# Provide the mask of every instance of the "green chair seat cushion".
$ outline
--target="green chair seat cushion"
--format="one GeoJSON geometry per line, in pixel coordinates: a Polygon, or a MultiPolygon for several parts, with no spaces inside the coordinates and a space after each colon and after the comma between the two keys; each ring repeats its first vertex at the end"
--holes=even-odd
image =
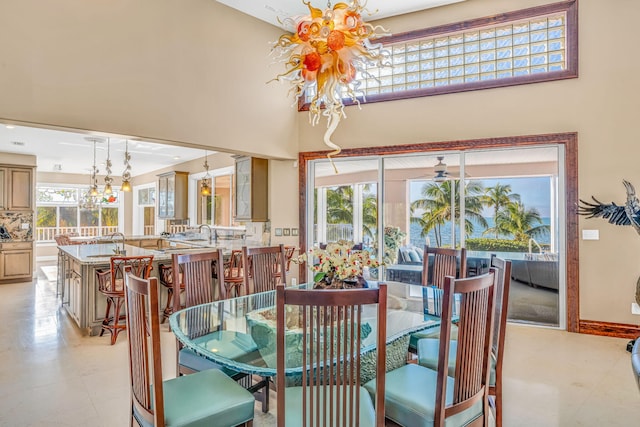
{"type": "MultiPolygon", "coordinates": [[[[419,340],[417,346],[418,364],[425,367],[435,370],[437,371],[439,350],[439,339],[435,338],[427,338],[419,340]]],[[[455,362],[457,351],[457,340],[451,340],[450,345],[448,368],[448,375],[454,376],[455,372],[455,362]]],[[[491,386],[495,386],[496,374],[496,369],[495,371],[496,361],[492,352],[491,358],[490,377],[489,383],[491,386]]]]}
{"type": "MultiPolygon", "coordinates": [[[[253,395],[229,377],[217,369],[212,369],[189,375],[183,376],[168,380],[163,382],[165,423],[167,427],[206,427],[210,426],[223,427],[230,427],[239,425],[253,419],[255,400],[253,395]]],[[[153,427],[146,423],[141,423],[142,427],[153,427]]],[[[136,416],[137,421],[143,418],[136,416]]]]}
{"type": "MultiPolygon", "coordinates": [[[[410,335],[409,348],[410,350],[417,351],[417,345],[419,340],[427,338],[439,338],[440,334],[440,327],[439,327],[413,333],[410,335]]],[[[451,339],[453,340],[457,339],[458,329],[456,325],[451,325],[451,339]]]]}
{"type": "MultiPolygon", "coordinates": [[[[387,373],[385,379],[385,413],[387,418],[403,426],[420,427],[426,427],[433,426],[435,413],[435,398],[437,378],[437,372],[433,370],[414,364],[407,364],[402,367],[387,373]]],[[[444,424],[448,427],[454,427],[463,426],[483,415],[482,399],[466,410],[448,418],[444,424]]],[[[446,395],[446,405],[450,405],[453,400],[454,379],[448,376],[446,395]]],[[[375,397],[375,379],[363,386],[375,397]]]]}
{"type": "MultiPolygon", "coordinates": [[[[287,427],[299,427],[312,424],[309,419],[305,425],[302,418],[303,400],[303,387],[287,387],[285,390],[285,418],[287,427]]],[[[375,411],[373,403],[369,393],[364,387],[360,387],[359,427],[375,426],[375,411]]],[[[331,425],[331,424],[328,417],[336,415],[335,409],[336,405],[334,404],[332,413],[321,414],[321,421],[320,425],[331,425]]],[[[334,399],[339,390],[339,386],[333,386],[334,399]]],[[[325,398],[323,394],[320,394],[320,407],[322,407],[325,398]]],[[[314,393],[314,408],[318,407],[315,400],[318,396],[314,393]]],[[[332,425],[342,425],[341,421],[337,423],[334,421],[332,425]]],[[[307,392],[307,399],[309,399],[309,389],[307,392]]],[[[329,396],[329,392],[327,387],[327,396],[329,396]]],[[[307,411],[307,418],[309,415],[309,411],[307,411]]],[[[375,378],[373,382],[375,385],[375,378]]]]}

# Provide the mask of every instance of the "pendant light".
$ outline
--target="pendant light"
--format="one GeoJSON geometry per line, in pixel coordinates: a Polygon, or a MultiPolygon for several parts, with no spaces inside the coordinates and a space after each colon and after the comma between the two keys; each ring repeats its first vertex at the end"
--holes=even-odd
{"type": "Polygon", "coordinates": [[[96,144],[99,140],[95,138],[84,138],[88,141],[93,142],[93,163],[91,175],[91,184],[89,190],[89,195],[92,197],[98,197],[97,176],[98,170],[96,166],[96,144]]]}
{"type": "Polygon", "coordinates": [[[122,175],[122,181],[121,190],[125,192],[131,192],[131,187],[130,180],[131,176],[130,169],[131,171],[130,161],[131,157],[128,151],[128,140],[126,140],[125,147],[124,162],[125,168],[122,175]]]}
{"type": "Polygon", "coordinates": [[[203,165],[206,171],[206,173],[202,180],[201,185],[200,194],[204,196],[210,196],[211,194],[211,189],[209,184],[208,183],[209,178],[210,180],[207,152],[205,149],[205,161],[203,165]]]}
{"type": "Polygon", "coordinates": [[[111,168],[112,164],[110,158],[110,139],[107,139],[107,148],[106,171],[106,175],[104,179],[105,183],[104,192],[102,192],[106,195],[109,195],[113,193],[111,184],[113,180],[114,179],[110,176],[111,174],[111,168]]]}

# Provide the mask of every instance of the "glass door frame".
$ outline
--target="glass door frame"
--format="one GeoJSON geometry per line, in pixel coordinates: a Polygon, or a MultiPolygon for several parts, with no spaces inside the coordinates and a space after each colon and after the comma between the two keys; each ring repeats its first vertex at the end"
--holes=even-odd
{"type": "MultiPolygon", "coordinates": [[[[578,201],[578,180],[577,133],[560,133],[554,134],[522,136],[473,140],[425,143],[407,145],[350,149],[344,149],[338,158],[370,158],[375,156],[423,154],[441,151],[456,151],[460,152],[496,148],[521,148],[530,146],[559,145],[564,147],[564,157],[559,155],[560,170],[558,184],[558,188],[564,188],[564,201],[560,196],[558,210],[559,220],[565,224],[565,240],[564,255],[565,262],[560,265],[560,273],[566,284],[565,299],[560,294],[560,303],[566,302],[566,315],[560,322],[568,332],[579,332],[579,240],[578,219],[575,207],[578,201]]],[[[306,251],[308,242],[312,242],[313,227],[307,223],[307,218],[313,218],[313,203],[306,202],[313,200],[313,187],[308,185],[313,172],[313,160],[325,158],[328,152],[299,152],[299,168],[300,202],[299,207],[300,251],[306,251]]],[[[378,218],[384,218],[383,203],[384,185],[381,185],[378,192],[378,218]]],[[[384,174],[380,166],[379,182],[384,183],[384,174]]],[[[301,280],[305,280],[304,273],[307,269],[301,269],[301,280]]]]}

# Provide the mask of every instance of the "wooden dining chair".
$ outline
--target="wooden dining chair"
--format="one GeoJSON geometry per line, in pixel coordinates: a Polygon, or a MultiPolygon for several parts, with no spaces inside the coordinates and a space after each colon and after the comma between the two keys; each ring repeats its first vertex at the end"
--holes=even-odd
{"type": "MultiPolygon", "coordinates": [[[[445,278],[443,289],[442,319],[438,366],[435,370],[416,364],[407,364],[386,374],[385,394],[386,414],[387,418],[402,426],[455,426],[488,426],[490,409],[488,400],[490,365],[490,357],[492,342],[494,311],[494,290],[495,276],[492,271],[487,274],[464,279],[445,278]],[[454,377],[449,375],[447,354],[450,354],[452,320],[454,319],[454,294],[459,294],[459,310],[457,314],[458,336],[454,377]]],[[[373,394],[378,395],[373,381],[364,386],[373,394]]]]}
{"type": "Polygon", "coordinates": [[[384,400],[386,353],[386,319],[387,291],[386,284],[379,284],[379,289],[341,289],[319,290],[288,289],[281,283],[276,290],[277,332],[277,391],[277,426],[305,426],[310,427],[339,426],[372,426],[381,427],[385,425],[385,404],[384,400]],[[375,399],[375,404],[360,382],[363,321],[362,316],[364,305],[375,304],[377,317],[376,351],[377,355],[376,378],[370,381],[382,392],[375,399]],[[300,366],[313,368],[301,370],[301,384],[287,387],[286,369],[300,366]],[[287,327],[288,323],[294,325],[300,338],[293,341],[287,327]]]}
{"type": "Polygon", "coordinates": [[[434,286],[441,289],[447,276],[462,278],[466,278],[466,248],[457,249],[430,247],[425,245],[423,259],[422,286],[434,286]]]}
{"type": "Polygon", "coordinates": [[[110,270],[96,269],[96,278],[98,285],[98,291],[106,297],[106,309],[105,316],[102,323],[101,336],[107,331],[111,333],[111,345],[115,344],[118,335],[120,331],[126,328],[126,323],[122,322],[121,310],[125,300],[124,289],[125,276],[127,271],[139,277],[148,278],[152,269],[153,255],[149,256],[110,257],[110,270]],[[110,313],[113,308],[113,314],[110,313]]]}
{"type": "MultiPolygon", "coordinates": [[[[185,308],[213,302],[219,300],[224,287],[221,282],[223,275],[223,258],[222,251],[219,249],[211,252],[187,254],[172,254],[172,263],[174,294],[179,289],[175,284],[179,282],[184,290],[185,302],[185,308]],[[214,279],[214,274],[217,270],[218,279],[214,279]]],[[[191,350],[183,347],[177,339],[177,372],[179,376],[209,369],[222,369],[219,365],[212,361],[198,355],[191,350]]],[[[202,316],[194,316],[191,322],[202,322],[203,327],[198,328],[193,325],[189,330],[196,330],[201,335],[212,333],[210,319],[202,316]]],[[[180,300],[176,297],[173,308],[175,311],[179,310],[180,300]]]]}
{"type": "MultiPolygon", "coordinates": [[[[445,277],[450,276],[457,278],[466,278],[466,248],[457,249],[430,247],[425,244],[423,259],[422,286],[434,286],[441,289],[444,283],[445,277]]],[[[439,328],[434,328],[427,331],[410,334],[409,352],[414,354],[417,353],[417,344],[420,339],[427,338],[437,338],[439,335],[439,328]]],[[[454,337],[457,333],[455,325],[452,330],[454,337]]]]}
{"type": "Polygon", "coordinates": [[[252,426],[254,414],[254,399],[251,393],[243,388],[222,372],[214,369],[163,381],[162,371],[159,316],[158,286],[156,278],[145,279],[129,274],[126,277],[126,310],[131,394],[130,425],[163,427],[168,426],[252,426]]]}
{"type": "Polygon", "coordinates": [[[285,262],[285,255],[284,244],[278,246],[266,247],[257,247],[249,248],[245,246],[242,248],[243,256],[243,264],[246,268],[244,274],[244,285],[246,295],[274,290],[277,284],[281,282],[285,283],[281,276],[277,275],[279,271],[285,271],[286,267],[285,262]]]}
{"type": "MultiPolygon", "coordinates": [[[[496,427],[502,427],[502,403],[502,371],[504,355],[504,348],[508,310],[508,304],[511,274],[511,261],[505,260],[492,255],[490,263],[490,269],[495,275],[495,307],[493,337],[491,353],[491,359],[489,389],[489,394],[492,398],[492,403],[495,409],[496,427]]],[[[437,369],[439,356],[439,338],[426,338],[418,341],[417,346],[418,364],[433,369],[437,369]]],[[[457,350],[458,345],[457,340],[452,339],[448,361],[449,375],[454,376],[457,350]]]]}

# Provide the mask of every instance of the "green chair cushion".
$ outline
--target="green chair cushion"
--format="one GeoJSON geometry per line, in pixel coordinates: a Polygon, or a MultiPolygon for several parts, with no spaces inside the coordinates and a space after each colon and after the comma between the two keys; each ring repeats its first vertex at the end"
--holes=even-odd
{"type": "MultiPolygon", "coordinates": [[[[419,340],[417,345],[418,363],[420,365],[437,371],[439,349],[439,339],[429,338],[419,340]]],[[[449,359],[448,364],[448,375],[454,376],[455,372],[455,362],[457,351],[457,341],[453,339],[450,343],[449,359]]],[[[491,386],[495,386],[496,374],[495,367],[496,361],[494,356],[492,353],[491,361],[490,380],[489,382],[491,386]]]]}
{"type": "MultiPolygon", "coordinates": [[[[226,427],[236,426],[253,419],[255,399],[253,395],[219,370],[212,369],[189,375],[183,376],[168,380],[163,382],[165,422],[167,427],[205,427],[209,426],[226,427]]],[[[141,427],[153,427],[142,422],[141,427]]],[[[136,416],[141,421],[142,417],[136,416]]]]}
{"type": "MultiPolygon", "coordinates": [[[[423,331],[415,332],[410,335],[409,347],[410,351],[417,352],[417,344],[420,339],[431,338],[439,338],[440,334],[440,327],[437,327],[423,331]]],[[[451,339],[453,340],[457,339],[458,329],[456,325],[451,325],[451,339]]]]}
{"type": "MultiPolygon", "coordinates": [[[[403,426],[420,427],[426,427],[433,426],[435,413],[435,398],[437,378],[436,371],[414,364],[407,364],[402,367],[387,373],[385,381],[385,413],[387,418],[403,426]]],[[[482,401],[479,402],[466,410],[448,418],[444,424],[448,427],[454,427],[463,426],[483,415],[482,401]]],[[[454,379],[448,376],[446,396],[446,404],[450,405],[453,400],[454,379]]],[[[364,387],[375,397],[375,380],[368,382],[364,387]]]]}
{"type": "MultiPolygon", "coordinates": [[[[305,425],[302,418],[303,400],[302,392],[304,387],[287,387],[285,390],[285,401],[286,407],[285,418],[287,427],[300,427],[311,424],[308,419],[305,425]]],[[[360,387],[360,394],[359,427],[375,426],[375,409],[369,393],[364,387],[360,387]]],[[[335,414],[335,406],[334,404],[334,413],[321,414],[321,421],[320,425],[330,425],[327,417],[335,414]]],[[[324,395],[320,394],[320,406],[324,401],[324,395]]],[[[334,396],[336,395],[338,387],[334,385],[334,396]]],[[[318,395],[314,395],[314,406],[315,404],[315,399],[318,395]]],[[[336,424],[334,421],[333,425],[341,425],[340,423],[336,424]]],[[[309,397],[309,392],[307,392],[307,400],[309,397]]],[[[375,379],[371,381],[375,384],[375,379]]],[[[327,397],[329,393],[327,390],[327,397]]]]}

